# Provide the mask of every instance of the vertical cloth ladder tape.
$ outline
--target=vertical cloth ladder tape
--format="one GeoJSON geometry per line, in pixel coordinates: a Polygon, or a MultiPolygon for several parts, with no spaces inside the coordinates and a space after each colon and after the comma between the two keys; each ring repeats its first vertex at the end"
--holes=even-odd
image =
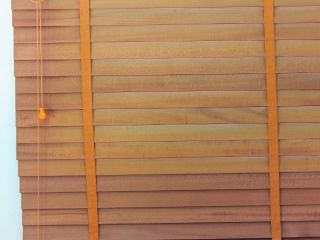
{"type": "Polygon", "coordinates": [[[269,170],[270,198],[271,224],[272,234],[272,240],[280,240],[281,238],[280,194],[279,165],[279,147],[278,124],[277,95],[276,66],[275,43],[274,18],[274,0],[264,0],[264,19],[265,41],[265,52],[267,93],[268,115],[268,138],[269,170]]]}
{"type": "Polygon", "coordinates": [[[91,60],[91,48],[90,25],[90,0],[80,0],[80,37],[81,59],[82,87],[83,122],[84,132],[84,144],[85,156],[86,174],[87,194],[88,216],[89,240],[98,240],[99,236],[98,214],[97,201],[96,173],[95,154],[94,145],[93,124],[92,105],[91,60]]]}

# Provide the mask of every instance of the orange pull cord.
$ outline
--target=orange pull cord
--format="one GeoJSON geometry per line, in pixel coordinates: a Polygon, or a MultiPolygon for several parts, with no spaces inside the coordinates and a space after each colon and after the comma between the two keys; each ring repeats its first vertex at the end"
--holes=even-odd
{"type": "MultiPolygon", "coordinates": [[[[38,118],[41,122],[42,121],[46,120],[46,112],[44,107],[43,94],[43,60],[42,41],[42,1],[44,0],[37,0],[38,2],[38,24],[39,22],[38,31],[38,35],[37,44],[39,49],[38,54],[39,52],[40,64],[40,86],[37,86],[41,88],[39,90],[40,92],[40,100],[38,118]]],[[[37,59],[38,61],[38,57],[37,55],[37,59]]]]}
{"type": "Polygon", "coordinates": [[[42,0],[31,0],[36,6],[36,68],[37,90],[37,102],[38,110],[37,137],[37,227],[36,240],[40,240],[40,121],[44,121],[46,118],[46,114],[43,102],[43,63],[42,58],[43,60],[42,53],[42,0]]]}

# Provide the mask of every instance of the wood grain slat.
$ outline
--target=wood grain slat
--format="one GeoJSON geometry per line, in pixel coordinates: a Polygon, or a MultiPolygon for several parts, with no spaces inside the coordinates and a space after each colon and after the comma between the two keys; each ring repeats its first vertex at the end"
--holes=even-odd
{"type": "MultiPolygon", "coordinates": [[[[167,42],[159,43],[141,42],[109,43],[101,42],[97,43],[95,42],[91,44],[92,55],[91,56],[92,59],[115,59],[113,58],[135,59],[144,58],[142,59],[180,58],[189,58],[234,57],[259,57],[264,56],[264,48],[263,41],[196,41],[192,42],[167,42]]],[[[288,57],[288,56],[299,57],[320,57],[320,43],[316,40],[277,40],[276,47],[277,56],[288,57]]],[[[80,59],[80,50],[79,43],[51,43],[43,45],[43,59],[48,60],[65,60],[80,59]]],[[[25,43],[15,44],[15,60],[36,60],[36,44],[25,43]]]]}
{"type": "MultiPolygon", "coordinates": [[[[81,93],[81,79],[78,77],[45,77],[42,82],[43,84],[43,92],[46,93],[81,93]]],[[[17,94],[22,93],[37,93],[37,81],[36,77],[16,77],[16,92],[17,94]]]]}
{"type": "MultiPolygon", "coordinates": [[[[96,126],[119,126],[142,125],[170,125],[209,124],[213,124],[266,123],[266,107],[248,107],[246,108],[215,108],[165,109],[96,109],[94,112],[94,122],[96,126]]],[[[279,123],[320,123],[320,108],[317,106],[302,106],[300,107],[279,107],[279,123]]],[[[81,110],[47,110],[48,120],[41,125],[43,126],[82,126],[82,115],[81,110]]],[[[37,127],[37,111],[19,111],[16,112],[16,123],[17,127],[37,127]]]]}
{"type": "MultiPolygon", "coordinates": [[[[155,8],[186,7],[184,8],[193,7],[248,7],[263,6],[262,0],[230,0],[222,2],[218,0],[199,0],[195,1],[193,0],[183,1],[181,0],[172,2],[168,0],[159,2],[157,1],[137,0],[133,1],[125,0],[110,0],[107,2],[100,0],[92,0],[91,3],[91,8],[155,8]]],[[[79,5],[78,1],[74,0],[70,0],[67,2],[60,0],[47,0],[42,7],[45,9],[78,9],[79,5]]],[[[320,5],[319,0],[307,0],[303,1],[299,0],[275,0],[275,6],[316,6],[320,5]]],[[[20,0],[14,0],[12,3],[14,9],[34,9],[34,4],[20,0]]]]}
{"type": "MultiPolygon", "coordinates": [[[[130,239],[134,240],[138,240],[143,237],[147,237],[151,240],[156,240],[159,235],[159,233],[164,240],[181,239],[226,239],[242,238],[246,239],[265,238],[270,238],[270,227],[268,223],[254,223],[250,224],[242,223],[209,223],[205,224],[171,224],[117,225],[101,225],[101,239],[107,238],[111,238],[115,240],[126,240],[130,235],[130,239]]],[[[290,239],[309,240],[313,237],[317,238],[319,235],[319,222],[284,222],[283,225],[284,239],[290,239]],[[301,237],[301,235],[305,235],[308,237],[301,237]]],[[[45,240],[52,240],[57,236],[62,240],[71,240],[75,239],[84,240],[87,233],[86,226],[45,226],[43,229],[45,240]]],[[[31,240],[36,231],[36,227],[29,226],[24,229],[24,235],[27,240],[31,240]]]]}
{"type": "MultiPolygon", "coordinates": [[[[268,190],[215,190],[213,191],[174,191],[140,192],[102,192],[98,194],[98,204],[99,208],[136,208],[159,207],[189,207],[212,206],[269,206],[268,190]]],[[[85,193],[41,193],[41,198],[40,209],[75,209],[86,208],[86,202],[85,193]]],[[[320,205],[319,197],[320,193],[320,189],[281,189],[282,196],[281,204],[286,206],[297,205],[320,205]]],[[[37,198],[37,194],[31,193],[24,193],[22,196],[22,209],[36,209],[37,198]]]]}
{"type": "MultiPolygon", "coordinates": [[[[242,223],[261,222],[270,222],[269,208],[265,206],[251,206],[249,207],[204,207],[192,208],[188,207],[182,208],[164,208],[124,209],[99,209],[99,220],[100,224],[148,224],[171,223],[211,223],[215,222],[220,223],[244,222],[242,223]]],[[[41,225],[82,225],[87,224],[87,212],[84,210],[67,210],[41,210],[40,213],[41,225]]],[[[282,212],[282,221],[320,221],[320,207],[316,205],[313,206],[283,206],[281,210],[282,212]]],[[[24,226],[33,226],[37,224],[37,212],[33,210],[23,210],[24,215],[23,222],[24,226]]]]}
{"type": "MultiPolygon", "coordinates": [[[[97,175],[102,176],[106,175],[111,176],[121,175],[125,176],[130,175],[142,175],[189,174],[219,174],[242,173],[268,173],[268,162],[266,157],[208,157],[206,158],[163,158],[141,159],[96,159],[97,169],[97,175]]],[[[40,165],[39,176],[83,176],[85,172],[84,164],[83,160],[43,160],[40,165]]],[[[319,156],[280,156],[280,172],[320,172],[319,156]]],[[[28,161],[19,161],[19,176],[38,176],[38,167],[36,161],[30,160],[28,161]]]]}
{"type": "MultiPolygon", "coordinates": [[[[188,24],[202,24],[225,23],[262,23],[262,7],[251,7],[243,8],[169,8],[137,9],[95,9],[91,10],[90,23],[93,26],[112,26],[145,25],[165,25],[188,24]]],[[[43,15],[47,21],[43,21],[43,26],[79,26],[79,11],[75,10],[56,10],[52,11],[48,10],[44,10],[43,15]]],[[[14,27],[22,27],[35,26],[36,12],[34,11],[23,10],[13,11],[13,23],[14,27]]]]}
{"type": "Polygon", "coordinates": [[[291,23],[293,24],[287,23],[289,24],[275,24],[275,37],[277,40],[282,39],[294,39],[298,40],[302,39],[306,39],[315,40],[313,39],[319,40],[320,38],[320,34],[318,30],[320,26],[320,24],[318,23],[291,23]]]}
{"type": "MultiPolygon", "coordinates": [[[[231,174],[195,174],[173,175],[133,175],[97,176],[97,188],[99,192],[128,191],[163,191],[186,190],[194,190],[243,189],[269,189],[267,173],[235,173],[231,174]]],[[[59,177],[40,177],[40,192],[86,192],[85,180],[85,176],[61,176],[59,177]]],[[[280,173],[280,182],[281,188],[293,188],[297,189],[320,188],[320,172],[299,173],[295,172],[293,173],[280,173]]],[[[24,193],[33,193],[37,192],[37,177],[20,177],[20,190],[24,193]]]]}

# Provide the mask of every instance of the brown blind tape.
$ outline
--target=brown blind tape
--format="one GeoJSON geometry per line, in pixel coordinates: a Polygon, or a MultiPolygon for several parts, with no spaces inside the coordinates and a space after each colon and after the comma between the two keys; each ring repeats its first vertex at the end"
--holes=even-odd
{"type": "Polygon", "coordinates": [[[278,123],[277,100],[276,71],[275,41],[274,24],[274,4],[273,0],[264,0],[264,18],[265,40],[266,69],[267,92],[268,114],[268,121],[269,165],[270,198],[271,216],[272,239],[277,240],[281,239],[281,231],[280,208],[280,197],[279,174],[279,161],[278,154],[279,148],[278,123]]]}
{"type": "Polygon", "coordinates": [[[96,183],[96,177],[95,154],[94,147],[93,126],[92,103],[91,63],[90,36],[90,0],[80,0],[80,35],[81,61],[82,83],[82,95],[83,115],[84,137],[85,158],[86,170],[87,194],[88,214],[89,236],[89,240],[98,240],[99,235],[98,222],[97,196],[96,183]]]}

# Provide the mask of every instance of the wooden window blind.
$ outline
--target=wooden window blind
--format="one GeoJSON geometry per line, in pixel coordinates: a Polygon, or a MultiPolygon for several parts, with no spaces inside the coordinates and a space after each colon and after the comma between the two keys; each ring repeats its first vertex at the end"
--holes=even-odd
{"type": "MultiPolygon", "coordinates": [[[[99,239],[119,240],[246,239],[271,239],[271,226],[269,193],[267,88],[264,19],[264,0],[90,0],[90,12],[92,103],[99,223],[99,239]]],[[[12,0],[14,35],[16,90],[17,151],[22,197],[24,240],[34,240],[40,224],[40,240],[89,240],[86,174],[84,146],[82,83],[80,40],[80,0],[42,0],[43,81],[44,103],[48,118],[40,125],[40,223],[37,218],[37,187],[38,179],[37,120],[36,19],[35,3],[28,0],[12,0]]],[[[281,213],[282,239],[320,239],[320,0],[275,0],[274,13],[279,139],[281,213]]]]}

